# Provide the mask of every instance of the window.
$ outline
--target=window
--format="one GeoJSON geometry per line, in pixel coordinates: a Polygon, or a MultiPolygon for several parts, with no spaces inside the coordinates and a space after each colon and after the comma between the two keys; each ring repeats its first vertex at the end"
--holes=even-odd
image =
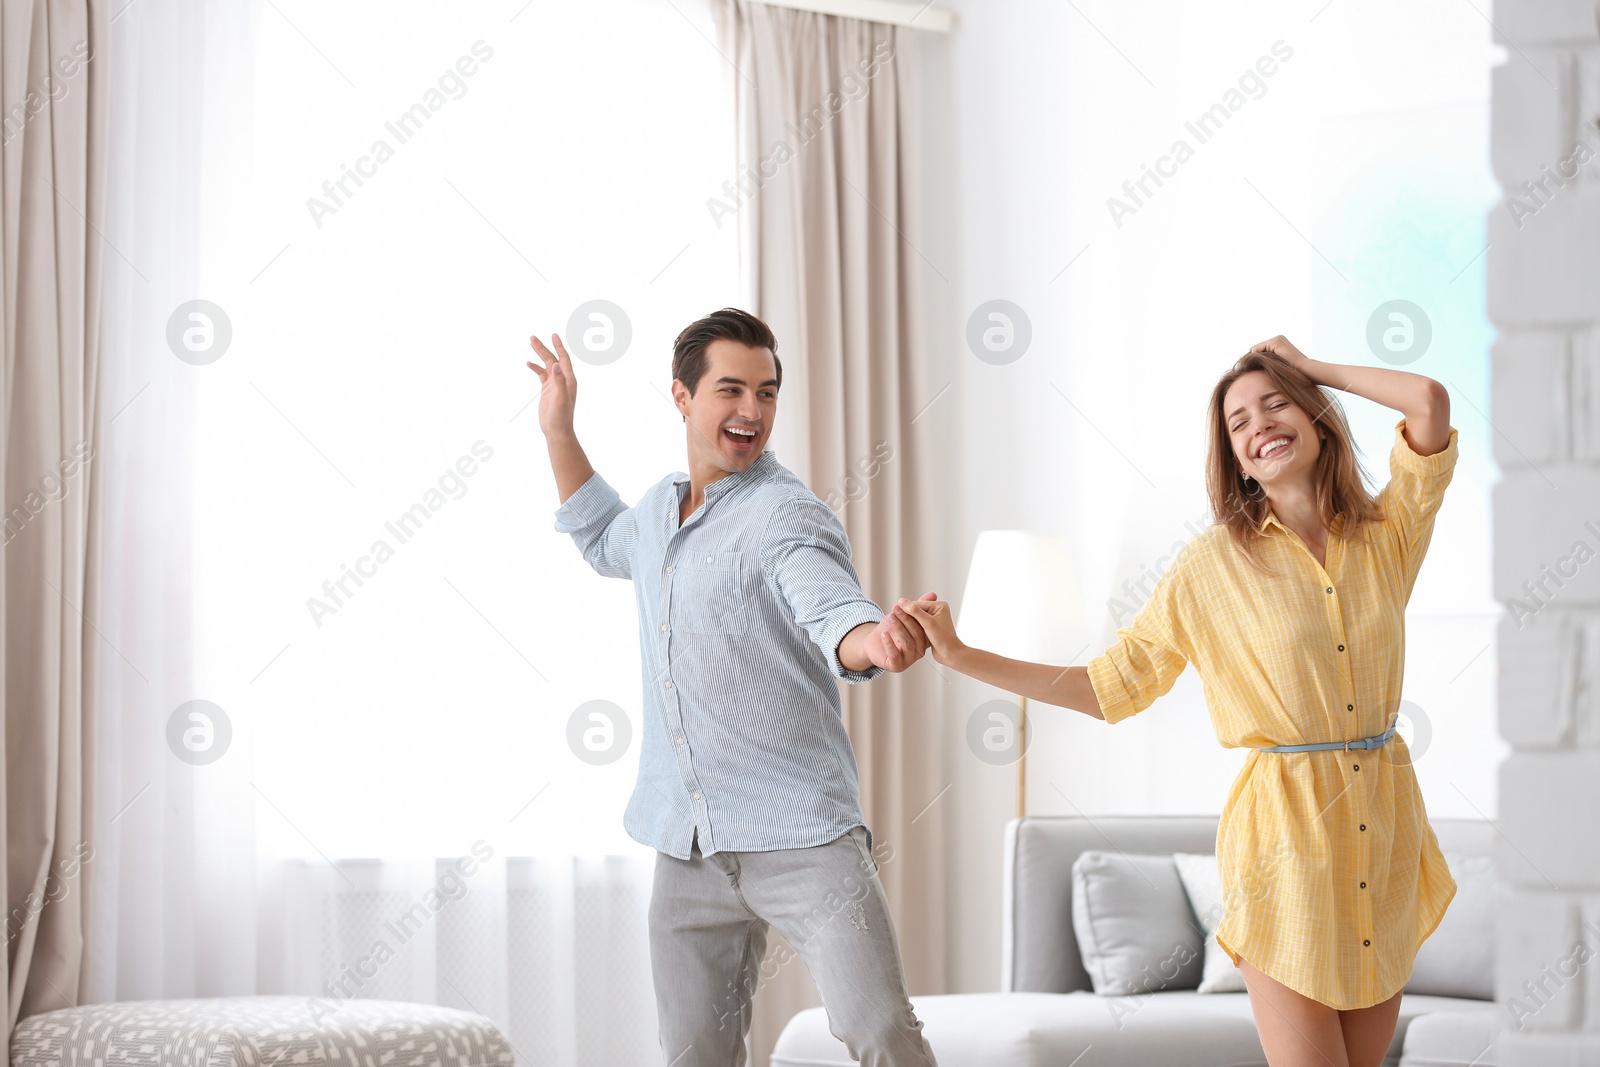
{"type": "MultiPolygon", "coordinates": [[[[568,333],[574,310],[599,299],[622,309],[631,338],[615,362],[580,365],[579,432],[594,464],[629,501],[683,461],[682,425],[668,406],[671,340],[691,319],[737,300],[737,227],[705,206],[734,175],[730,105],[707,4],[622,3],[436,6],[405,16],[386,4],[270,4],[256,9],[248,223],[240,246],[217,249],[206,292],[230,314],[234,348],[200,377],[196,531],[198,673],[206,697],[225,707],[252,748],[263,847],[303,856],[455,856],[480,837],[502,854],[627,850],[620,817],[632,785],[641,733],[639,664],[631,585],[594,575],[553,525],[555,493],[538,424],[528,334],[568,333]],[[568,717],[587,700],[611,701],[626,713],[631,740],[622,757],[604,766],[581,761],[568,746],[568,717]]],[[[582,320],[598,342],[623,333],[621,316],[582,320]]]]}

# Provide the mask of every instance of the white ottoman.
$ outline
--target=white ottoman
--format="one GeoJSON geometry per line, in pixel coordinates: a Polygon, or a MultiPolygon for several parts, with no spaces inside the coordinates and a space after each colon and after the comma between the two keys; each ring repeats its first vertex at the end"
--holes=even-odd
{"type": "Polygon", "coordinates": [[[510,1044],[487,1017],[433,1005],[358,999],[341,1001],[300,996],[252,996],[244,997],[137,1001],[86,1005],[33,1015],[18,1022],[10,1041],[10,1067],[61,1067],[62,1063],[114,1067],[515,1067],[510,1044]]]}

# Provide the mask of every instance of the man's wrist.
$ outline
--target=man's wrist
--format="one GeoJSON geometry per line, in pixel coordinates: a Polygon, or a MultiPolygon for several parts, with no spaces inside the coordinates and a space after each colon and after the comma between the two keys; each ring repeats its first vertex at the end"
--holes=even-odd
{"type": "Polygon", "coordinates": [[[873,661],[869,653],[870,639],[876,628],[876,624],[864,622],[848,631],[837,647],[836,652],[841,668],[854,673],[860,673],[882,666],[873,661]]]}

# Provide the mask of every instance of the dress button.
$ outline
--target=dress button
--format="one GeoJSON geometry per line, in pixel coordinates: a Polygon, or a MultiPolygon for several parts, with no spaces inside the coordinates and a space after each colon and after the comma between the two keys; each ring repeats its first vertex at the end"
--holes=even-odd
{"type": "Polygon", "coordinates": [[[1330,594],[1334,592],[1332,587],[1326,587],[1326,592],[1330,594]]]}
{"type": "Polygon", "coordinates": [[[1355,771],[1359,771],[1361,769],[1360,768],[1359,764],[1354,764],[1353,767],[1355,771]]]}
{"type": "Polygon", "coordinates": [[[1365,881],[1361,881],[1359,887],[1363,889],[1367,887],[1367,883],[1365,881]]]}
{"type": "Polygon", "coordinates": [[[1343,644],[1339,644],[1337,649],[1341,652],[1345,650],[1345,646],[1343,644]]]}
{"type": "Polygon", "coordinates": [[[1354,710],[1353,704],[1349,704],[1348,706],[1347,704],[1347,710],[1352,711],[1354,710]]]}
{"type": "Polygon", "coordinates": [[[1359,829],[1364,832],[1366,828],[1365,824],[1360,824],[1359,829]]]}
{"type": "Polygon", "coordinates": [[[1363,946],[1370,946],[1371,943],[1369,939],[1363,939],[1363,946]]]}

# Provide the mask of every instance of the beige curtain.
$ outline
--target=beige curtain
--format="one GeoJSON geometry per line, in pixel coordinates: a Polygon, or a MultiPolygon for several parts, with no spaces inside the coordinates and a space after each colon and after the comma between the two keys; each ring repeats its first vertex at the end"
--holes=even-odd
{"type": "Polygon", "coordinates": [[[86,604],[93,453],[91,433],[97,391],[108,95],[103,65],[110,16],[100,5],[82,0],[4,0],[0,10],[0,103],[5,141],[0,152],[0,247],[4,310],[3,377],[0,381],[0,472],[4,493],[4,564],[0,571],[0,669],[4,715],[0,833],[4,836],[7,956],[0,980],[11,1028],[23,1016],[76,1004],[84,998],[85,876],[92,863],[87,790],[90,739],[85,730],[85,680],[97,655],[93,605],[86,604]]]}
{"type": "MultiPolygon", "coordinates": [[[[921,349],[915,300],[919,254],[914,247],[915,187],[907,141],[913,130],[909,37],[914,30],[733,0],[715,0],[713,7],[736,101],[739,171],[712,212],[723,226],[738,217],[747,308],[773,326],[784,363],[784,394],[773,436],[776,454],[841,515],[865,589],[881,604],[927,591],[928,479],[914,437],[913,363],[921,349]]],[[[945,914],[939,685],[930,661],[904,674],[845,688],[844,714],[860,767],[865,813],[877,847],[893,852],[880,862],[912,994],[942,993],[945,981],[945,914]]],[[[763,975],[775,975],[757,994],[752,1035],[753,1063],[765,1067],[778,1032],[796,1011],[820,1003],[808,976],[775,937],[763,975]]]]}

